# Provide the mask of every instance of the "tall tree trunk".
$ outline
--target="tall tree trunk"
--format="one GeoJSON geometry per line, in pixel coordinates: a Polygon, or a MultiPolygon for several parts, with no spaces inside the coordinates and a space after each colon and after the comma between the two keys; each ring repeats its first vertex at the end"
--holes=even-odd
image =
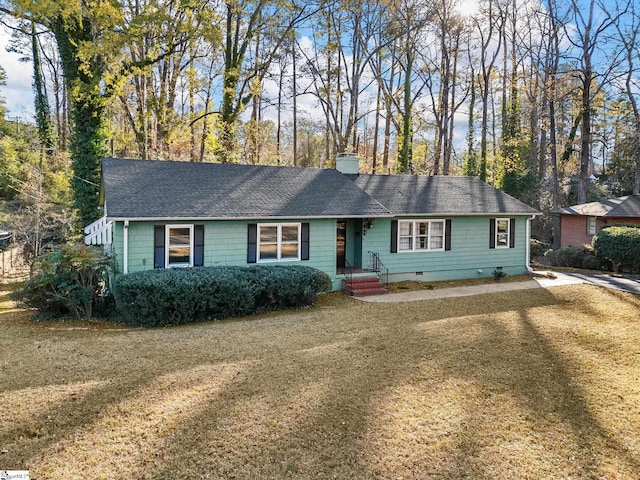
{"type": "Polygon", "coordinates": [[[294,37],[292,55],[292,66],[293,74],[292,78],[293,114],[292,118],[293,126],[292,124],[293,132],[293,165],[297,167],[298,161],[298,128],[297,105],[297,98],[298,94],[297,89],[297,51],[295,39],[295,34],[294,37]]]}
{"type": "Polygon", "coordinates": [[[488,74],[483,74],[482,83],[483,87],[481,93],[482,99],[481,134],[481,144],[479,176],[480,180],[485,181],[487,180],[488,138],[487,140],[488,132],[489,97],[489,80],[490,78],[488,74]]]}
{"type": "Polygon", "coordinates": [[[635,135],[633,152],[635,156],[634,180],[632,193],[637,196],[640,195],[640,108],[636,99],[636,85],[634,82],[636,69],[633,64],[640,61],[637,54],[638,42],[638,38],[640,34],[640,19],[637,14],[636,9],[636,4],[632,3],[630,12],[632,23],[626,26],[628,31],[623,31],[620,25],[616,25],[621,40],[624,46],[627,68],[625,82],[625,89],[631,108],[635,135]]]}
{"type": "MultiPolygon", "coordinates": [[[[498,17],[494,15],[495,0],[489,0],[488,5],[488,19],[489,26],[486,34],[479,25],[479,33],[481,37],[480,53],[481,69],[481,80],[480,84],[481,88],[482,111],[481,126],[481,149],[479,171],[479,176],[482,181],[487,181],[488,148],[489,107],[491,95],[490,86],[490,82],[496,60],[499,54],[502,42],[498,42],[498,47],[491,51],[489,48],[493,42],[493,37],[494,29],[497,27],[500,33],[504,27],[504,17],[498,7],[498,17]]],[[[494,134],[494,151],[495,149],[495,132],[494,134]]],[[[493,124],[495,127],[495,120],[493,124]]]]}
{"type": "Polygon", "coordinates": [[[40,57],[40,50],[36,30],[35,23],[32,22],[31,26],[32,54],[34,73],[33,71],[36,120],[41,148],[47,151],[47,155],[51,154],[51,151],[54,145],[51,118],[51,114],[42,71],[40,57]]]}
{"type": "Polygon", "coordinates": [[[580,164],[578,190],[578,203],[585,203],[587,200],[587,184],[589,179],[591,143],[591,83],[592,73],[590,67],[584,71],[583,85],[581,99],[582,106],[581,107],[582,118],[581,129],[581,141],[580,164]]]}
{"type": "Polygon", "coordinates": [[[404,81],[401,140],[402,140],[398,156],[398,169],[399,173],[409,173],[413,174],[412,149],[412,139],[413,135],[412,118],[411,83],[411,78],[413,66],[413,57],[409,45],[407,45],[405,74],[404,81]]]}
{"type": "Polygon", "coordinates": [[[373,137],[372,158],[372,173],[375,174],[377,167],[378,147],[379,129],[379,125],[381,110],[381,86],[379,82],[377,86],[376,102],[375,117],[373,137]]]}
{"type": "Polygon", "coordinates": [[[361,54],[360,39],[362,35],[361,27],[361,17],[360,6],[356,4],[355,8],[352,37],[353,49],[353,56],[351,68],[351,77],[350,100],[349,115],[347,127],[345,133],[348,133],[348,129],[352,129],[351,151],[358,152],[358,122],[359,90],[360,70],[362,59],[361,54]]]}
{"type": "MultiPolygon", "coordinates": [[[[252,103],[252,112],[251,117],[252,123],[249,140],[250,146],[249,159],[249,163],[254,164],[260,164],[260,151],[261,147],[259,138],[261,128],[260,124],[261,118],[260,108],[261,102],[261,93],[257,92],[253,92],[252,103]]],[[[259,30],[255,36],[254,67],[255,79],[259,78],[258,74],[260,67],[260,62],[259,58],[260,54],[261,33],[259,30]]],[[[262,87],[261,83],[258,83],[258,89],[262,87]]],[[[262,18],[260,14],[258,18],[262,18]]]]}
{"type": "Polygon", "coordinates": [[[196,138],[195,115],[195,91],[196,75],[193,63],[191,61],[189,68],[189,72],[188,76],[189,82],[189,116],[190,120],[189,124],[190,138],[190,161],[195,163],[198,159],[198,147],[196,138]]]}
{"type": "Polygon", "coordinates": [[[471,81],[470,90],[469,112],[468,119],[467,144],[467,157],[464,170],[464,174],[470,176],[477,176],[478,174],[477,158],[475,150],[475,122],[476,82],[475,73],[472,66],[470,75],[471,81]]]}
{"type": "Polygon", "coordinates": [[[455,114],[458,107],[456,104],[456,91],[458,71],[459,43],[459,35],[457,35],[455,39],[455,44],[452,51],[453,59],[452,73],[451,94],[450,93],[451,102],[449,112],[449,119],[448,134],[446,138],[446,142],[444,151],[443,168],[443,175],[450,175],[450,167],[452,155],[454,127],[455,123],[455,114]]]}
{"type": "Polygon", "coordinates": [[[100,93],[99,84],[102,79],[103,67],[99,60],[95,60],[88,66],[79,64],[78,47],[82,41],[91,42],[93,37],[90,19],[66,19],[57,19],[52,22],[52,30],[56,39],[68,90],[71,94],[71,114],[74,126],[71,138],[71,150],[73,177],[71,181],[74,197],[74,206],[78,211],[81,226],[86,226],[101,216],[98,205],[98,195],[100,179],[100,162],[106,153],[104,124],[103,124],[104,100],[100,93]]]}
{"type": "Polygon", "coordinates": [[[281,144],[282,130],[282,101],[283,93],[284,73],[286,66],[282,61],[280,67],[278,87],[277,113],[276,130],[276,151],[277,163],[279,166],[282,162],[282,148],[281,144]]]}
{"type": "Polygon", "coordinates": [[[539,148],[538,153],[538,180],[541,181],[545,179],[547,174],[548,156],[547,147],[548,131],[550,120],[546,121],[544,120],[549,118],[549,89],[548,84],[551,80],[549,75],[548,68],[545,68],[542,91],[542,97],[540,107],[542,122],[540,122],[538,141],[539,148]]]}
{"type": "MultiPolygon", "coordinates": [[[[387,174],[389,162],[390,148],[391,128],[392,114],[393,116],[392,107],[391,91],[387,93],[385,100],[385,108],[386,112],[384,134],[383,161],[383,171],[387,174]]],[[[390,90],[392,90],[395,81],[396,57],[397,44],[395,38],[393,44],[391,53],[390,80],[389,79],[390,90]]]]}
{"type": "MultiPolygon", "coordinates": [[[[240,12],[235,10],[233,2],[227,0],[226,5],[226,26],[224,67],[223,80],[223,93],[220,114],[220,126],[219,139],[220,143],[219,158],[222,163],[231,163],[235,162],[236,143],[235,139],[237,123],[235,108],[235,100],[241,65],[239,57],[240,27],[240,12]]],[[[245,57],[243,51],[241,57],[245,57]]]]}

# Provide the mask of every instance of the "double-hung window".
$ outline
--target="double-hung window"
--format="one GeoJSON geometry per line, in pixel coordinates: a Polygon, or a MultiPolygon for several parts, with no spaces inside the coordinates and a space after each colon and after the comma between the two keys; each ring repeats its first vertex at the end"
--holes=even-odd
{"type": "Polygon", "coordinates": [[[511,222],[509,218],[497,218],[495,221],[495,248],[509,248],[510,246],[511,222]]]}
{"type": "Polygon", "coordinates": [[[515,218],[489,218],[489,249],[515,248],[516,220],[515,218]]]}
{"type": "Polygon", "coordinates": [[[398,252],[425,251],[440,251],[445,250],[445,220],[412,220],[404,221],[398,221],[398,252]]]}
{"type": "Polygon", "coordinates": [[[154,232],[153,256],[154,264],[154,268],[183,267],[200,266],[204,266],[204,234],[205,226],[201,224],[192,225],[188,224],[176,224],[172,225],[154,225],[154,232]]]}
{"type": "Polygon", "coordinates": [[[165,230],[166,234],[165,250],[166,254],[165,265],[168,267],[186,267],[193,266],[193,244],[194,240],[193,231],[193,225],[167,225],[165,230]]]}
{"type": "Polygon", "coordinates": [[[594,216],[589,216],[587,220],[587,234],[590,235],[595,235],[596,233],[596,217],[594,216]]]}
{"type": "Polygon", "coordinates": [[[285,224],[258,224],[258,233],[257,237],[258,243],[258,262],[296,261],[300,260],[301,228],[301,224],[297,223],[285,224]]]}

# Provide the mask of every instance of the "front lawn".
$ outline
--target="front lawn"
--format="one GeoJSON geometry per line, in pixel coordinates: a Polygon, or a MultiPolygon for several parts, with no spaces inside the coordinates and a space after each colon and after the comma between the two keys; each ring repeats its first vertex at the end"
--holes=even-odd
{"type": "Polygon", "coordinates": [[[390,479],[636,478],[640,468],[640,297],[581,285],[401,304],[368,304],[336,294],[327,295],[314,308],[227,321],[151,330],[75,321],[31,323],[28,312],[13,310],[6,299],[0,298],[0,469],[30,470],[32,480],[111,479],[289,478],[390,479]]]}

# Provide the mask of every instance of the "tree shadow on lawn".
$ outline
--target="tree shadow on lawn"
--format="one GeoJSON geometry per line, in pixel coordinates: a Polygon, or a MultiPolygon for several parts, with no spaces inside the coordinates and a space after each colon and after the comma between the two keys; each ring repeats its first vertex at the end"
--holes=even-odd
{"type": "Polygon", "coordinates": [[[640,312],[640,296],[629,293],[597,286],[583,286],[590,300],[573,302],[572,312],[575,318],[575,324],[578,328],[565,330],[557,333],[564,335],[567,342],[578,344],[587,353],[611,362],[618,362],[633,361],[634,352],[629,353],[622,341],[634,341],[633,337],[640,343],[640,336],[638,326],[638,312],[640,312]]]}
{"type": "MultiPolygon", "coordinates": [[[[37,412],[26,415],[24,411],[19,414],[19,422],[0,430],[0,444],[5,452],[2,458],[3,468],[20,470],[34,468],[42,458],[43,454],[65,439],[73,437],[76,433],[94,422],[110,406],[120,401],[123,395],[131,395],[145,384],[144,380],[124,382],[95,381],[87,380],[85,387],[81,382],[75,385],[63,384],[52,384],[42,388],[58,393],[62,390],[66,392],[48,400],[37,412]]],[[[6,395],[12,393],[23,396],[25,404],[31,401],[30,397],[37,389],[26,388],[12,392],[2,392],[6,395]]]]}
{"type": "MultiPolygon", "coordinates": [[[[593,457],[602,445],[618,453],[625,449],[607,437],[588,405],[565,360],[538,330],[528,310],[543,306],[561,309],[568,301],[544,290],[396,305],[365,305],[349,302],[343,310],[292,312],[266,318],[139,332],[141,352],[131,351],[131,369],[145,352],[145,342],[159,334],[171,346],[166,357],[157,359],[152,374],[124,375],[94,388],[70,407],[66,417],[57,412],[69,405],[57,404],[37,414],[32,423],[44,426],[51,415],[60,422],[42,438],[23,443],[24,450],[12,457],[37,472],[39,460],[60,442],[76,456],[85,470],[54,478],[118,477],[118,472],[107,470],[123,463],[122,478],[282,478],[289,475],[305,478],[411,478],[504,477],[524,471],[500,450],[518,438],[508,438],[496,446],[491,442],[497,424],[510,421],[516,429],[531,423],[535,429],[558,426],[560,433],[570,432],[568,454],[579,452],[576,459],[561,457],[549,466],[532,461],[531,475],[585,474],[599,476],[593,457]],[[119,437],[105,440],[133,446],[137,451],[108,458],[86,439],[96,423],[116,421],[119,437]],[[155,414],[154,397],[144,397],[161,380],[161,400],[171,414],[164,424],[152,423],[157,432],[145,432],[144,416],[155,414]],[[504,400],[519,406],[515,420],[499,407],[504,400]],[[197,349],[199,354],[179,361],[179,349],[197,349]],[[142,422],[142,431],[126,430],[131,416],[142,422]],[[225,342],[238,342],[240,351],[226,354],[225,342]],[[122,406],[124,410],[115,420],[103,415],[109,411],[117,416],[122,406]],[[199,373],[187,379],[192,369],[199,373]]],[[[128,334],[109,336],[109,342],[131,342],[128,334]]],[[[515,431],[531,443],[542,440],[536,435],[515,431]]],[[[0,444],[20,433],[17,427],[0,439],[0,444]]],[[[558,431],[548,446],[557,447],[558,431]]],[[[630,455],[625,463],[639,467],[630,455]]],[[[539,450],[523,452],[531,457],[539,450]]],[[[100,374],[86,380],[99,380],[100,374]]]]}
{"type": "MultiPolygon", "coordinates": [[[[182,478],[188,474],[214,478],[280,478],[289,475],[305,478],[503,478],[511,476],[602,476],[602,447],[623,461],[622,470],[638,471],[638,460],[605,432],[590,408],[566,361],[539,330],[527,307],[530,299],[526,293],[499,303],[500,309],[479,302],[463,316],[449,317],[443,312],[455,310],[455,299],[403,305],[404,315],[379,326],[361,330],[357,338],[344,342],[318,344],[315,348],[291,352],[290,357],[254,364],[235,382],[229,384],[207,408],[181,424],[160,462],[146,472],[150,478],[182,478]],[[474,328],[478,334],[456,341],[457,335],[474,328]],[[513,411],[500,408],[505,401],[514,405],[513,411]],[[500,422],[510,424],[506,430],[500,428],[500,422]],[[425,316],[425,310],[440,313],[425,316]]],[[[543,305],[561,307],[566,302],[545,291],[537,293],[532,308],[543,305]]],[[[369,311],[384,315],[386,307],[376,306],[369,311]]]]}
{"type": "MultiPolygon", "coordinates": [[[[465,367],[465,359],[461,357],[447,365],[449,372],[462,378],[469,376],[484,386],[485,392],[500,394],[508,393],[508,397],[520,404],[532,415],[530,428],[535,432],[532,438],[547,445],[547,455],[557,458],[545,465],[546,471],[532,471],[532,476],[548,475],[575,476],[582,478],[629,475],[640,470],[640,458],[611,434],[611,424],[606,428],[600,423],[602,418],[616,414],[600,407],[599,412],[594,411],[594,391],[586,392],[585,387],[593,386],[598,397],[603,395],[602,386],[585,384],[590,381],[597,383],[587,362],[578,355],[568,355],[565,351],[565,344],[569,339],[554,336],[556,332],[547,328],[547,318],[538,316],[529,308],[517,308],[517,317],[508,322],[498,314],[493,318],[479,320],[485,334],[478,336],[473,344],[456,345],[450,341],[448,345],[457,351],[468,350],[485,352],[485,358],[479,360],[478,367],[471,370],[465,367]],[[559,444],[548,438],[548,430],[562,432],[563,441],[559,444]],[[587,366],[587,375],[579,370],[587,366]],[[494,344],[500,345],[499,349],[491,348],[494,344]]],[[[605,302],[584,301],[572,306],[576,312],[577,322],[591,321],[602,313],[602,306],[611,295],[617,297],[617,292],[599,291],[605,298],[605,302]]],[[[601,335],[599,352],[608,352],[601,360],[606,368],[616,368],[615,352],[619,350],[620,342],[606,341],[605,335],[601,335]]],[[[468,465],[477,444],[467,438],[466,444],[472,447],[462,463],[468,465]]],[[[468,475],[470,471],[464,469],[451,472],[454,477],[468,475]]],[[[629,310],[625,318],[637,324],[637,317],[629,310]]],[[[485,428],[491,428],[491,422],[485,422],[485,428]]],[[[488,470],[484,476],[492,477],[488,470]]],[[[473,470],[473,477],[480,473],[473,470]]]]}

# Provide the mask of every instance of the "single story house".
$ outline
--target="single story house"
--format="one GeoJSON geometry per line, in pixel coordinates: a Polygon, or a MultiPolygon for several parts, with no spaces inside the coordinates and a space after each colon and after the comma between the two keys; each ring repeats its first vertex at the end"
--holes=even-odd
{"type": "Polygon", "coordinates": [[[332,279],[334,290],[340,289],[346,273],[365,275],[372,269],[386,268],[389,282],[411,279],[429,281],[492,276],[495,268],[511,275],[526,273],[529,267],[530,220],[540,212],[474,177],[358,174],[358,158],[344,154],[337,159],[337,169],[155,161],[107,158],[102,161],[102,196],[105,216],[85,229],[87,243],[111,245],[120,273],[127,273],[148,269],[192,266],[247,265],[258,263],[302,263],[326,272],[332,279]]]}
{"type": "Polygon", "coordinates": [[[640,196],[632,195],[575,205],[564,208],[555,209],[553,213],[560,216],[560,247],[579,246],[586,244],[591,244],[593,236],[604,226],[624,224],[629,225],[640,225],[640,196]]]}

